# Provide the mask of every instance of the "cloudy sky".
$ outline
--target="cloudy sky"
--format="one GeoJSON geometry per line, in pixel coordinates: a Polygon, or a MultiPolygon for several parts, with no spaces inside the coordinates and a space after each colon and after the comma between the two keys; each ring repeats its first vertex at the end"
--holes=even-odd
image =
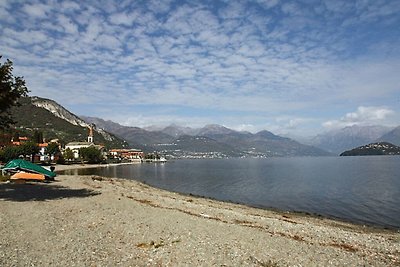
{"type": "Polygon", "coordinates": [[[53,99],[76,114],[110,119],[125,125],[140,126],[177,124],[196,127],[216,123],[239,130],[257,131],[264,129],[280,134],[308,135],[348,125],[400,125],[400,0],[299,0],[295,1],[269,0],[237,1],[233,0],[185,1],[162,0],[134,1],[13,1],[1,0],[0,5],[0,54],[14,62],[15,74],[24,76],[32,95],[53,99]]]}

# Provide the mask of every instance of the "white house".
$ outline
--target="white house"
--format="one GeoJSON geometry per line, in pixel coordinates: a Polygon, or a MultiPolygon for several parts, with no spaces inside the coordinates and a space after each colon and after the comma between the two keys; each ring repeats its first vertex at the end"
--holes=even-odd
{"type": "Polygon", "coordinates": [[[67,144],[66,144],[65,148],[66,150],[69,149],[73,152],[75,160],[79,158],[79,149],[81,148],[94,147],[101,151],[104,150],[104,146],[100,145],[96,145],[94,142],[93,133],[93,127],[91,124],[89,128],[89,133],[87,142],[71,142],[67,144]]]}
{"type": "Polygon", "coordinates": [[[89,142],[71,142],[67,144],[66,143],[65,149],[69,149],[73,152],[75,160],[79,158],[79,149],[81,148],[85,148],[93,146],[98,146],[93,143],[89,142]]]}

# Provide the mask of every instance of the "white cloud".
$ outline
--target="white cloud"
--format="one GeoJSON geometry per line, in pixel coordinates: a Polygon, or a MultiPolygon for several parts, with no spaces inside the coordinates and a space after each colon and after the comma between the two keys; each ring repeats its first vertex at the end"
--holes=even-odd
{"type": "Polygon", "coordinates": [[[136,14],[118,13],[116,14],[112,14],[110,17],[110,22],[117,25],[121,25],[130,26],[132,25],[136,18],[136,14]]]}
{"type": "Polygon", "coordinates": [[[39,43],[46,42],[49,38],[44,32],[35,30],[17,31],[16,31],[12,29],[4,29],[3,33],[4,33],[3,37],[7,40],[11,39],[15,41],[18,41],[18,45],[16,46],[20,46],[22,44],[27,45],[25,44],[30,44],[30,45],[39,43]]]}
{"type": "Polygon", "coordinates": [[[96,40],[96,46],[104,47],[113,50],[111,49],[116,49],[120,48],[121,44],[121,43],[118,38],[115,37],[111,35],[101,34],[96,40]]]}
{"type": "MultiPolygon", "coordinates": [[[[339,13],[344,13],[348,12],[353,4],[349,1],[336,0],[334,1],[325,1],[323,2],[325,7],[328,11],[339,13]]],[[[359,1],[357,2],[361,2],[363,1],[359,1]]]]}
{"type": "Polygon", "coordinates": [[[61,3],[61,7],[63,11],[71,11],[80,10],[80,5],[75,2],[67,1],[65,1],[61,3]]]}
{"type": "Polygon", "coordinates": [[[258,127],[252,124],[241,124],[237,125],[229,126],[227,127],[237,131],[245,131],[254,133],[260,130],[258,127]]]}
{"type": "Polygon", "coordinates": [[[149,0],[148,3],[149,8],[152,12],[157,13],[164,13],[169,11],[170,10],[170,6],[172,1],[170,0],[149,0]]]}
{"type": "Polygon", "coordinates": [[[349,126],[358,125],[366,125],[383,124],[387,123],[388,118],[395,113],[393,110],[383,107],[369,107],[359,106],[355,112],[351,112],[346,114],[338,120],[330,120],[323,123],[323,127],[330,129],[337,129],[349,126]]]}
{"type": "Polygon", "coordinates": [[[78,33],[78,26],[68,17],[64,15],[59,15],[58,17],[58,21],[60,25],[60,26],[64,28],[65,32],[73,35],[78,33]]]}
{"type": "Polygon", "coordinates": [[[22,9],[27,15],[39,18],[43,18],[47,16],[47,13],[51,11],[51,7],[47,5],[43,4],[25,4],[22,9]]]}
{"type": "Polygon", "coordinates": [[[274,7],[277,6],[280,1],[281,0],[257,0],[257,1],[261,6],[262,4],[265,8],[269,9],[274,7]]]}
{"type": "MultiPolygon", "coordinates": [[[[241,121],[232,119],[228,124],[237,128],[259,129],[260,125],[280,131],[300,130],[312,122],[302,120],[315,110],[332,112],[339,104],[342,111],[355,106],[387,106],[387,110],[395,111],[392,99],[398,97],[400,60],[399,49],[400,39],[396,37],[394,23],[399,21],[394,12],[398,5],[391,1],[381,4],[355,5],[347,1],[306,3],[302,0],[293,2],[268,0],[248,1],[227,1],[218,5],[202,2],[184,2],[176,8],[170,1],[155,0],[139,2],[125,1],[118,5],[111,2],[64,2],[50,1],[46,4],[27,4],[11,10],[8,6],[0,8],[0,14],[6,13],[23,14],[27,18],[21,23],[14,23],[6,18],[14,16],[0,16],[1,28],[0,51],[20,65],[21,75],[25,76],[33,93],[48,97],[56,96],[61,103],[76,101],[83,103],[110,103],[130,106],[144,105],[156,107],[177,106],[183,108],[207,109],[210,114],[225,112],[260,114],[269,117],[268,122],[239,115],[241,121]],[[379,43],[373,38],[364,39],[366,32],[349,31],[355,26],[369,29],[367,34],[376,33],[379,28],[379,43]],[[342,27],[340,23],[351,18],[355,20],[342,27]],[[60,93],[58,88],[72,91],[67,95],[60,93]],[[285,114],[299,114],[295,118],[285,114]],[[276,120],[277,116],[286,119],[276,120]]],[[[367,120],[367,111],[361,109],[340,119],[328,121],[324,126],[371,121],[372,113],[367,120]]],[[[144,118],[151,120],[152,110],[144,118]]],[[[211,121],[216,115],[210,115],[211,121]]]]}
{"type": "Polygon", "coordinates": [[[100,20],[93,18],[89,21],[89,22],[86,28],[86,31],[83,33],[84,39],[87,42],[91,42],[95,41],[100,33],[103,32],[102,22],[100,20]]]}
{"type": "Polygon", "coordinates": [[[288,2],[283,4],[281,9],[282,9],[283,12],[291,16],[300,15],[302,15],[302,11],[300,7],[297,3],[293,2],[288,2]]]}

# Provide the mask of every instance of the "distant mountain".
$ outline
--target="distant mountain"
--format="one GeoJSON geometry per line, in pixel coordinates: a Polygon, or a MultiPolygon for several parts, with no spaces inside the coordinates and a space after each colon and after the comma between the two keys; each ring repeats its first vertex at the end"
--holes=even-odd
{"type": "Polygon", "coordinates": [[[122,127],[121,125],[110,120],[107,120],[107,121],[100,118],[92,117],[91,117],[80,115],[79,117],[83,119],[85,121],[89,123],[94,124],[98,127],[106,130],[107,131],[112,132],[117,130],[122,127]]]}
{"type": "Polygon", "coordinates": [[[254,136],[251,140],[252,142],[252,146],[259,148],[263,148],[273,155],[283,156],[287,155],[300,156],[313,156],[317,155],[322,156],[330,155],[330,153],[318,148],[311,146],[301,144],[291,139],[275,135],[270,132],[266,131],[261,131],[254,136]]]}
{"type": "Polygon", "coordinates": [[[143,128],[144,130],[149,131],[162,131],[164,128],[164,126],[156,125],[152,125],[144,127],[143,128]]]}
{"type": "Polygon", "coordinates": [[[239,132],[220,125],[213,124],[197,129],[186,127],[182,127],[175,125],[171,125],[160,130],[150,131],[135,127],[127,127],[109,121],[105,121],[97,118],[84,117],[85,120],[99,125],[105,129],[126,140],[132,145],[136,145],[141,148],[149,150],[153,149],[168,154],[192,155],[194,153],[210,153],[210,155],[217,155],[234,157],[241,156],[253,156],[257,157],[272,156],[314,156],[329,155],[331,154],[318,148],[301,144],[291,139],[278,136],[268,131],[264,131],[254,134],[247,132],[239,132]]]}
{"type": "Polygon", "coordinates": [[[129,146],[142,149],[145,151],[150,152],[157,149],[160,144],[169,144],[175,139],[174,137],[159,131],[148,131],[144,129],[138,127],[124,126],[109,120],[106,121],[102,119],[94,117],[81,116],[86,121],[97,125],[123,139],[127,141],[131,145],[129,146]]]}
{"type": "Polygon", "coordinates": [[[380,137],[378,140],[392,143],[400,146],[400,126],[396,127],[396,128],[380,137]]]}
{"type": "MultiPolygon", "coordinates": [[[[36,130],[43,132],[43,136],[48,140],[53,139],[58,139],[65,143],[73,141],[87,141],[89,123],[78,117],[54,101],[38,97],[28,97],[20,99],[21,106],[12,108],[12,116],[16,122],[15,126],[22,134],[31,135],[36,130]]],[[[108,147],[116,147],[114,148],[124,147],[128,145],[125,141],[106,131],[100,128],[94,128],[94,138],[96,143],[103,144],[108,147]]]]}
{"type": "Polygon", "coordinates": [[[214,125],[203,127],[203,129],[198,133],[204,136],[211,138],[221,143],[226,144],[244,152],[247,156],[322,156],[329,155],[331,154],[318,148],[301,144],[291,139],[282,137],[265,130],[254,134],[247,132],[238,132],[222,126],[214,125]]]}
{"type": "Polygon", "coordinates": [[[207,136],[224,135],[228,135],[234,133],[236,133],[236,131],[230,129],[220,125],[214,124],[209,124],[200,129],[197,130],[196,135],[201,136],[207,136]]]}
{"type": "Polygon", "coordinates": [[[178,137],[184,135],[196,135],[197,129],[194,129],[189,127],[185,127],[179,126],[175,124],[172,124],[160,130],[162,132],[169,135],[174,137],[178,137]]]}
{"type": "Polygon", "coordinates": [[[377,143],[373,143],[355,148],[344,152],[339,155],[341,156],[359,156],[380,155],[400,155],[400,147],[387,142],[379,142],[377,143]]]}
{"type": "Polygon", "coordinates": [[[383,126],[358,126],[350,126],[339,130],[335,130],[322,134],[318,135],[310,141],[312,145],[327,151],[337,154],[349,149],[374,142],[380,138],[383,135],[391,130],[391,128],[383,126]]]}

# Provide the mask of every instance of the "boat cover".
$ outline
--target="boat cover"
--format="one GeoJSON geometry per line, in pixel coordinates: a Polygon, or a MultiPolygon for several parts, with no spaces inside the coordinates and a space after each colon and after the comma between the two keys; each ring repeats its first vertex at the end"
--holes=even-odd
{"type": "Polygon", "coordinates": [[[37,173],[45,175],[46,177],[53,178],[56,176],[56,173],[50,171],[40,166],[25,160],[21,159],[16,159],[8,162],[2,169],[3,170],[11,172],[24,171],[26,172],[37,173]]]}

